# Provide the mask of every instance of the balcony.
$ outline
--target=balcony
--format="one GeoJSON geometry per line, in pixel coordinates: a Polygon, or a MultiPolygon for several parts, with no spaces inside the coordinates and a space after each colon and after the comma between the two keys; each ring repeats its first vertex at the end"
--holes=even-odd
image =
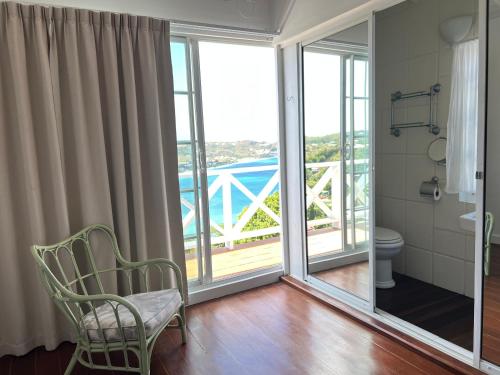
{"type": "MultiPolygon", "coordinates": [[[[215,280],[272,267],[282,263],[282,250],[280,238],[281,220],[279,209],[279,168],[278,164],[256,166],[212,168],[207,171],[212,251],[212,275],[215,280]],[[269,198],[274,195],[277,200],[278,206],[270,204],[269,198]]],[[[315,206],[316,218],[307,221],[310,256],[323,256],[342,252],[341,211],[340,199],[330,199],[341,195],[339,184],[341,169],[340,161],[307,164],[306,169],[313,171],[321,170],[321,176],[315,184],[307,187],[307,208],[315,206]],[[328,199],[324,194],[329,188],[328,199]]],[[[197,244],[192,235],[196,216],[192,197],[182,194],[181,201],[183,212],[183,224],[185,239],[187,273],[188,279],[197,279],[199,269],[197,256],[195,251],[197,244]]],[[[190,173],[180,173],[180,177],[189,177],[190,173]]]]}

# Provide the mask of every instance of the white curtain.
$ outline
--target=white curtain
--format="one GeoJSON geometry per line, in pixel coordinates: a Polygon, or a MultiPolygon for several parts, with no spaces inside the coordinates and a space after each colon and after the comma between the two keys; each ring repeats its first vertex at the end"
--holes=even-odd
{"type": "Polygon", "coordinates": [[[449,113],[447,129],[448,133],[447,152],[447,177],[446,192],[451,193],[459,193],[465,200],[470,201],[475,192],[475,176],[477,151],[476,146],[478,118],[478,102],[479,44],[477,39],[453,46],[454,51],[452,71],[452,78],[449,113]]]}

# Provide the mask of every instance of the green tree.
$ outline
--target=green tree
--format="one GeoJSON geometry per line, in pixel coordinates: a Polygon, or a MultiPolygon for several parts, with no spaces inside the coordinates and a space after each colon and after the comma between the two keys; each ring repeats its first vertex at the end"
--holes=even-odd
{"type": "MultiPolygon", "coordinates": [[[[278,226],[278,223],[265,212],[259,208],[252,217],[243,228],[243,231],[250,231],[267,228],[271,227],[278,226]]],[[[280,196],[278,190],[270,195],[264,200],[264,204],[272,210],[275,214],[280,215],[280,196]]],[[[266,235],[250,238],[246,238],[234,242],[236,243],[246,243],[264,239],[271,238],[279,236],[279,232],[275,234],[266,235]]],[[[238,216],[238,221],[248,209],[246,206],[238,216]]]]}

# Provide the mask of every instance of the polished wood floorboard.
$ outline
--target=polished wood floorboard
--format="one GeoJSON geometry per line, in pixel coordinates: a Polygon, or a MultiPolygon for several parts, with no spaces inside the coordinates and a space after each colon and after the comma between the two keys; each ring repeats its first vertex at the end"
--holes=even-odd
{"type": "Polygon", "coordinates": [[[313,276],[319,279],[344,290],[368,301],[369,295],[369,274],[368,261],[359,262],[325,271],[314,273],[313,276]]]}
{"type": "Polygon", "coordinates": [[[389,289],[377,289],[376,296],[376,303],[378,308],[460,346],[468,350],[472,350],[473,342],[474,299],[473,299],[401,274],[394,273],[393,277],[396,282],[396,287],[389,289]]]}
{"type": "Polygon", "coordinates": [[[482,356],[489,361],[496,364],[500,364],[500,246],[494,244],[491,249],[490,268],[490,276],[484,278],[484,284],[483,289],[484,293],[483,300],[483,329],[482,356]]]}
{"type": "MultiPolygon", "coordinates": [[[[238,375],[293,374],[450,374],[445,368],[350,319],[341,313],[334,311],[308,296],[282,283],[278,283],[194,306],[188,308],[188,343],[182,347],[178,332],[174,330],[165,331],[160,337],[153,352],[151,375],[177,374],[234,374],[238,375]]],[[[39,375],[55,375],[62,374],[74,348],[73,344],[65,343],[54,351],[48,352],[39,347],[23,357],[7,356],[0,358],[0,375],[32,374],[39,375]]],[[[104,371],[91,371],[78,365],[73,374],[111,374],[104,371]]]]}

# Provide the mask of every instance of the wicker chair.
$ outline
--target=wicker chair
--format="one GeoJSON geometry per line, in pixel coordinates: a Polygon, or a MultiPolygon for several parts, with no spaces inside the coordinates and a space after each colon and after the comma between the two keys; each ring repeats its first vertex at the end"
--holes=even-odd
{"type": "Polygon", "coordinates": [[[174,263],[165,259],[155,259],[139,262],[131,262],[124,259],[119,250],[115,234],[109,227],[102,225],[92,225],[63,241],[50,246],[31,246],[32,253],[41,272],[42,281],[50,296],[73,326],[77,339],[77,346],[64,374],[70,374],[77,361],[83,365],[93,369],[117,370],[149,374],[152,349],[158,337],[164,328],[177,328],[181,330],[182,342],[186,343],[186,327],[184,295],[180,268],[174,263]],[[98,269],[94,255],[94,241],[90,238],[97,235],[109,242],[116,258],[116,268],[98,269]],[[105,274],[109,273],[122,274],[126,291],[123,296],[106,293],[103,280],[105,274]],[[171,271],[175,276],[177,288],[166,288],[171,271]],[[141,288],[145,293],[133,293],[141,288]],[[116,356],[124,356],[118,362],[116,356]]]}

